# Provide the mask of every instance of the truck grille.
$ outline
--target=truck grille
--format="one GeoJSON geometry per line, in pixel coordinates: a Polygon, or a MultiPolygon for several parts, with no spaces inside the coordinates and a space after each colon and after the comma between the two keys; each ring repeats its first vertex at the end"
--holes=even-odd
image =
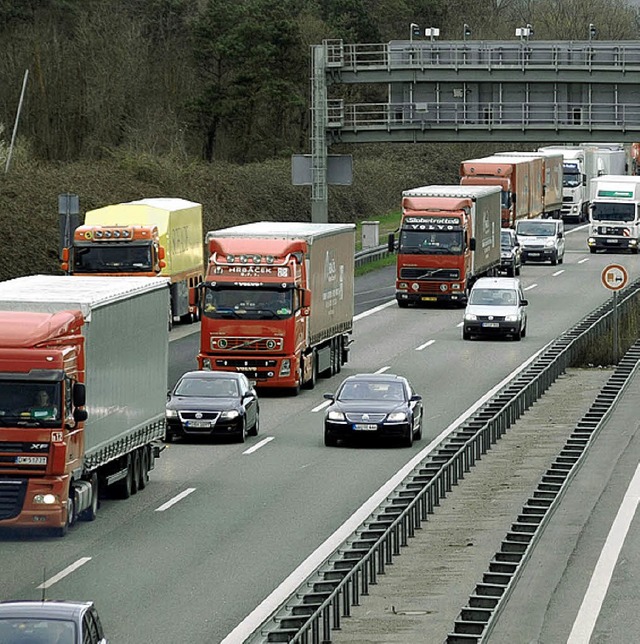
{"type": "Polygon", "coordinates": [[[8,480],[4,480],[0,479],[0,520],[10,519],[19,515],[23,506],[24,500],[26,494],[27,484],[27,480],[18,480],[14,479],[8,480]]]}
{"type": "Polygon", "coordinates": [[[232,369],[243,373],[247,378],[255,380],[262,380],[274,378],[277,364],[276,360],[227,359],[216,359],[215,364],[218,369],[232,369]]]}
{"type": "Polygon", "coordinates": [[[240,337],[211,337],[210,342],[211,350],[238,351],[281,351],[283,346],[283,339],[271,337],[264,338],[240,337]]]}
{"type": "Polygon", "coordinates": [[[458,280],[460,275],[459,270],[457,269],[438,269],[416,268],[401,268],[399,279],[432,280],[440,281],[447,280],[458,280]]]}
{"type": "Polygon", "coordinates": [[[628,228],[623,226],[608,226],[602,225],[597,227],[597,234],[604,235],[609,235],[629,237],[630,236],[630,232],[628,228]]]}

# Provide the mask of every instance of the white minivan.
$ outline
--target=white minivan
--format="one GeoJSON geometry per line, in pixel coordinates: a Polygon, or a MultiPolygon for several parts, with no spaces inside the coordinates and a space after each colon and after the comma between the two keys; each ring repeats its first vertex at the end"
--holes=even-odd
{"type": "Polygon", "coordinates": [[[484,277],[477,280],[471,290],[464,315],[462,336],[464,340],[470,340],[474,336],[485,336],[508,335],[518,341],[527,334],[527,318],[526,309],[528,302],[525,298],[519,279],[502,277],[496,278],[484,277]]]}
{"type": "Polygon", "coordinates": [[[522,251],[522,265],[529,261],[542,262],[550,261],[552,265],[562,264],[565,250],[564,222],[560,219],[547,219],[537,218],[535,219],[523,219],[516,222],[515,232],[522,251]]]}

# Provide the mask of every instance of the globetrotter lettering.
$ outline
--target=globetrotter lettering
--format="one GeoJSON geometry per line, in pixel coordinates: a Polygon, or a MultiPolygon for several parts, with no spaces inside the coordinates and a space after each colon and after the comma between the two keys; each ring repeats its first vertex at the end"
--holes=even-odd
{"type": "Polygon", "coordinates": [[[421,229],[428,225],[435,225],[448,226],[452,227],[455,226],[460,227],[460,221],[458,218],[450,217],[432,217],[428,216],[420,217],[405,217],[404,221],[405,227],[413,229],[421,229]]]}

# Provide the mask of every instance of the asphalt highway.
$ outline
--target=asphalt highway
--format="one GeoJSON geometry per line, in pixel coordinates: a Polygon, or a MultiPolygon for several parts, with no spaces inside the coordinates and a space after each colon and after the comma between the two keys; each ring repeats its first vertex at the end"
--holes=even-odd
{"type": "MultiPolygon", "coordinates": [[[[145,642],[157,644],[239,642],[323,557],[339,544],[403,468],[426,452],[440,435],[539,350],[610,296],[599,280],[603,267],[614,261],[625,266],[633,279],[640,276],[640,257],[628,255],[589,255],[584,227],[568,233],[564,265],[525,265],[520,276],[530,304],[528,334],[522,342],[503,340],[463,342],[461,336],[462,309],[450,308],[399,309],[393,299],[393,268],[359,277],[356,284],[356,321],[351,359],[340,374],[295,397],[265,394],[261,399],[261,433],[244,444],[176,442],[163,452],[147,488],[127,501],[104,501],[94,524],[79,523],[65,539],[5,536],[0,542],[0,597],[11,599],[41,597],[43,581],[48,598],[94,599],[102,616],[110,644],[145,642]],[[334,391],[343,377],[354,372],[393,371],[407,376],[426,400],[424,439],[409,449],[392,446],[324,448],[322,437],[323,391],[334,391]]],[[[194,369],[199,337],[182,328],[172,333],[168,386],[185,370],[194,369]]]]}

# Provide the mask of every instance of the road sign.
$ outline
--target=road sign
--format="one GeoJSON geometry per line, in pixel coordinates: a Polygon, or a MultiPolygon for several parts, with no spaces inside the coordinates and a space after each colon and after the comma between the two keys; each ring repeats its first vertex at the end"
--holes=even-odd
{"type": "Polygon", "coordinates": [[[623,266],[616,264],[612,264],[605,267],[602,272],[601,277],[602,284],[607,288],[614,291],[617,291],[625,287],[628,282],[628,274],[626,270],[623,266]]]}

